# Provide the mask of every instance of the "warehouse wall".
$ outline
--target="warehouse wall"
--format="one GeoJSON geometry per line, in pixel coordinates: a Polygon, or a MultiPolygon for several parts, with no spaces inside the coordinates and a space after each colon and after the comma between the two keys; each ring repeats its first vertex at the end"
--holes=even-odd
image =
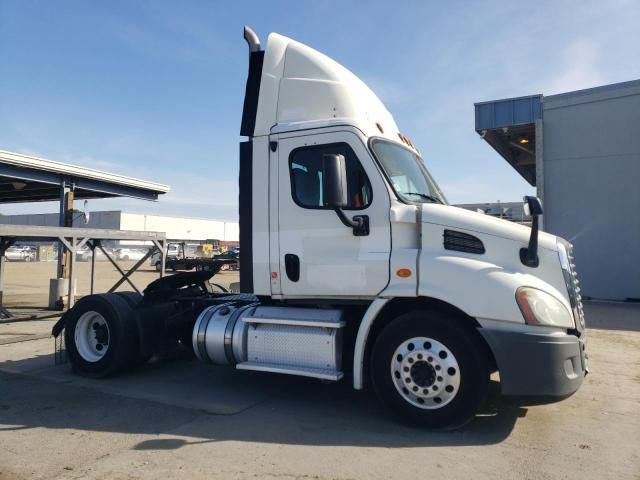
{"type": "Polygon", "coordinates": [[[4,215],[0,216],[0,224],[19,225],[46,226],[59,226],[59,214],[21,214],[19,215],[4,215]]]}
{"type": "Polygon", "coordinates": [[[152,215],[134,214],[122,212],[121,217],[120,229],[125,230],[130,230],[153,231],[165,232],[168,239],[185,240],[200,240],[213,239],[234,241],[238,241],[238,224],[234,222],[226,222],[214,220],[158,216],[152,215]]]}
{"type": "MultiPolygon", "coordinates": [[[[88,223],[84,223],[84,218],[79,215],[74,219],[74,226],[78,227],[165,232],[168,239],[185,240],[202,240],[213,239],[231,241],[239,241],[239,226],[237,222],[225,222],[215,220],[157,216],[153,215],[134,214],[118,211],[99,211],[90,213],[88,223]]],[[[0,216],[0,224],[34,225],[49,226],[58,226],[59,217],[57,213],[50,214],[37,214],[0,216]]],[[[137,242],[123,242],[127,243],[139,243],[137,242]]]]}
{"type": "MultiPolygon", "coordinates": [[[[98,212],[91,212],[89,216],[89,222],[85,223],[84,217],[79,212],[74,215],[73,227],[78,227],[112,229],[120,229],[120,211],[100,211],[98,212]]],[[[0,216],[0,224],[24,225],[45,226],[59,226],[59,213],[49,213],[47,214],[28,214],[0,216]]]]}
{"type": "Polygon", "coordinates": [[[640,81],[614,86],[610,86],[544,98],[543,142],[545,209],[544,222],[545,230],[566,238],[575,245],[576,262],[583,295],[596,298],[621,300],[640,297],[640,81]]]}

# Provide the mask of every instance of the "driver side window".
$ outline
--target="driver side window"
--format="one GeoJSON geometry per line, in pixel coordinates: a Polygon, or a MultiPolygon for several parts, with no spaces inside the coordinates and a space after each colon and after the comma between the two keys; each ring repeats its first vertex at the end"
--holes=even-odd
{"type": "Polygon", "coordinates": [[[370,205],[372,197],[372,188],[366,173],[352,149],[345,142],[318,146],[301,147],[292,151],[289,158],[289,165],[292,195],[296,204],[303,208],[314,209],[325,209],[322,193],[323,189],[322,162],[324,154],[339,154],[344,156],[347,176],[348,203],[344,210],[358,210],[366,208],[370,205]]]}

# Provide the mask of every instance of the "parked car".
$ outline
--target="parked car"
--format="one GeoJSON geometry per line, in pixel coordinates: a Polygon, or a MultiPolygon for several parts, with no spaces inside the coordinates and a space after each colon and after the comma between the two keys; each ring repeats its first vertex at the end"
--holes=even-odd
{"type": "Polygon", "coordinates": [[[25,252],[26,256],[30,257],[29,261],[37,260],[38,256],[38,251],[37,247],[30,245],[24,245],[19,247],[20,248],[25,252]]]}
{"type": "Polygon", "coordinates": [[[146,255],[147,251],[142,249],[132,248],[119,248],[114,251],[116,260],[121,261],[136,260],[140,260],[146,255]]]}
{"type": "Polygon", "coordinates": [[[223,260],[230,259],[235,259],[237,260],[239,256],[239,252],[236,252],[232,250],[229,250],[225,252],[215,256],[215,259],[219,259],[223,260]]]}
{"type": "Polygon", "coordinates": [[[229,250],[225,252],[214,257],[215,260],[225,260],[229,261],[222,266],[221,270],[237,270],[239,267],[238,259],[239,261],[239,248],[237,251],[233,250],[229,250]],[[235,262],[231,262],[230,260],[235,260],[235,262]]]}
{"type": "Polygon", "coordinates": [[[5,257],[7,261],[23,261],[27,262],[31,261],[35,259],[35,255],[29,251],[20,246],[13,245],[6,249],[5,253],[5,257]]]}
{"type": "MultiPolygon", "coordinates": [[[[76,260],[84,262],[91,261],[92,255],[92,251],[87,247],[80,249],[76,252],[76,260]]],[[[107,261],[105,254],[98,248],[95,248],[96,261],[107,261]]],[[[107,250],[110,254],[112,253],[108,248],[107,250]]]]}

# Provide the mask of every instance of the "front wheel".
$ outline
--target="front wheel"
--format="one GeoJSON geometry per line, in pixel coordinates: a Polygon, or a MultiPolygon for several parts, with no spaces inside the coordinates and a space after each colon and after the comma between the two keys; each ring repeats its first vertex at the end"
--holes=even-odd
{"type": "Polygon", "coordinates": [[[401,315],[384,328],[376,340],[371,356],[371,377],[373,386],[380,400],[395,414],[410,425],[437,429],[453,429],[461,426],[471,420],[488,395],[489,369],[487,359],[477,337],[471,329],[459,324],[456,318],[450,318],[440,312],[424,310],[401,315]]]}

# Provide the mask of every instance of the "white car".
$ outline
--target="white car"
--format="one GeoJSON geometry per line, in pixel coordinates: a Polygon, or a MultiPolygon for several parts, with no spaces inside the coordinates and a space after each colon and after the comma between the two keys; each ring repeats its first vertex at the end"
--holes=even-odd
{"type": "Polygon", "coordinates": [[[35,256],[28,250],[23,247],[19,246],[11,245],[5,252],[5,257],[7,261],[24,261],[28,262],[34,260],[35,256]]]}
{"type": "MultiPolygon", "coordinates": [[[[76,259],[79,261],[86,262],[91,261],[92,257],[92,251],[87,247],[79,249],[76,253],[76,259]]],[[[107,261],[107,257],[99,248],[95,248],[94,250],[96,258],[96,261],[107,261]]],[[[111,255],[112,253],[108,248],[107,250],[111,255]]]]}
{"type": "Polygon", "coordinates": [[[138,260],[142,259],[146,254],[148,252],[142,249],[130,248],[120,248],[114,251],[116,259],[119,261],[138,260]]]}

